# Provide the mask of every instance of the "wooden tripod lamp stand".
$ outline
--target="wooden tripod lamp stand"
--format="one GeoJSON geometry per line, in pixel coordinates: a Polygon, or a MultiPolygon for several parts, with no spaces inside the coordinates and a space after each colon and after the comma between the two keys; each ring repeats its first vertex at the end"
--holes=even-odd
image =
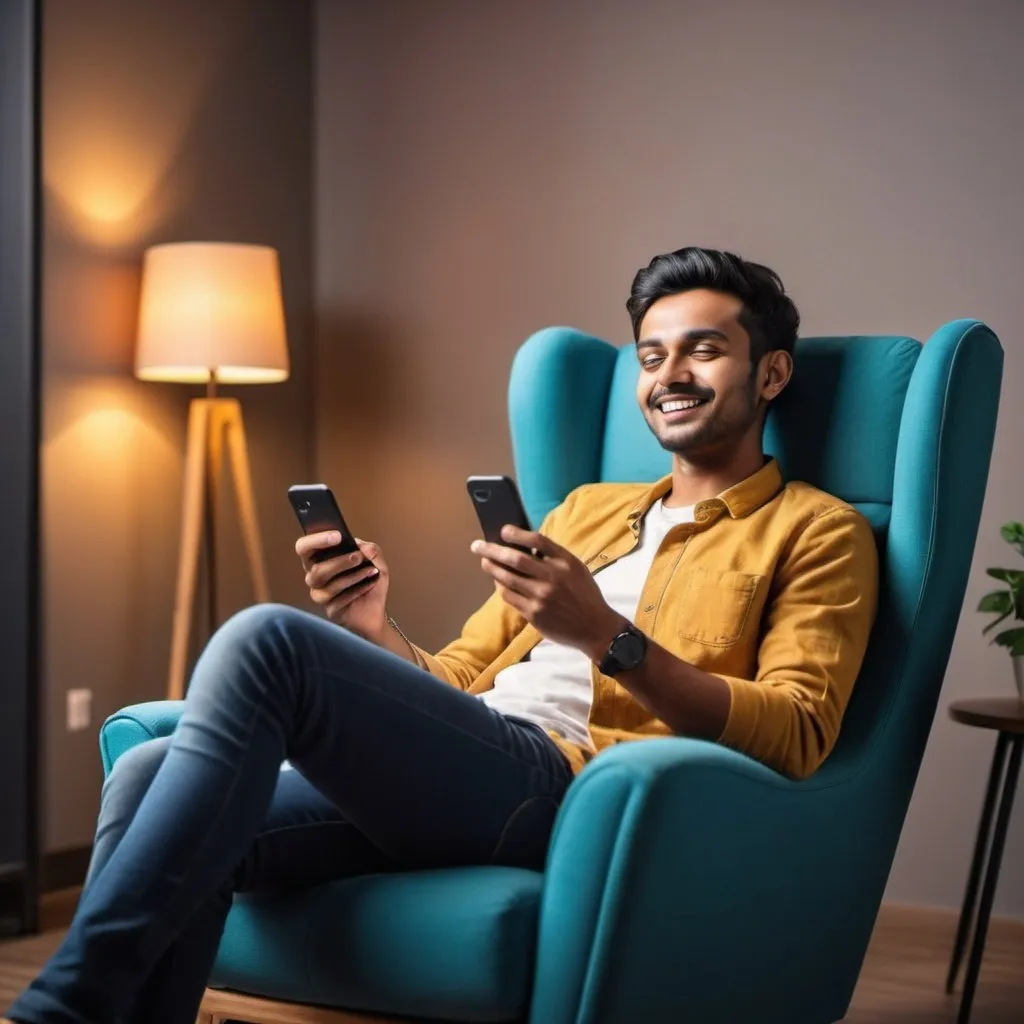
{"type": "Polygon", "coordinates": [[[216,546],[215,530],[222,463],[227,455],[256,602],[269,601],[267,578],[254,500],[241,408],[237,399],[216,397],[217,384],[279,383],[288,377],[289,365],[277,251],[265,246],[222,243],[187,242],[158,245],[145,251],[135,372],[140,379],[206,385],[206,397],[191,400],[184,473],[184,500],[167,699],[183,698],[190,633],[194,623],[197,573],[204,536],[206,544],[205,575],[208,635],[217,627],[216,546]]]}

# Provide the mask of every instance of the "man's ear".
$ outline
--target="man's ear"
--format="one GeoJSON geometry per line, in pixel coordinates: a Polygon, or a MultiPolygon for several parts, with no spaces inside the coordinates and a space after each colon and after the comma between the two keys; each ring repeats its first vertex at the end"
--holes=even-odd
{"type": "Polygon", "coordinates": [[[761,373],[760,394],[767,401],[772,401],[781,393],[788,384],[792,376],[793,368],[793,359],[789,352],[782,350],[773,350],[765,356],[761,373]]]}

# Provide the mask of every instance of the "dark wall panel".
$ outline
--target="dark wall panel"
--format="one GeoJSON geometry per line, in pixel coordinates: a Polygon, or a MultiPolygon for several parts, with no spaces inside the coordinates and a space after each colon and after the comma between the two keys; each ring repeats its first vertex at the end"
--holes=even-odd
{"type": "Polygon", "coordinates": [[[20,928],[34,930],[38,862],[37,765],[38,747],[38,487],[39,134],[38,53],[39,21],[37,0],[0,0],[0,876],[20,893],[20,928]]]}

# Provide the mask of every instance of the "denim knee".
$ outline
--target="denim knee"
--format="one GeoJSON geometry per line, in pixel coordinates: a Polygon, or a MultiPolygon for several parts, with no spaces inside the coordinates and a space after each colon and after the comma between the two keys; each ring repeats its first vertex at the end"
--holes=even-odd
{"type": "Polygon", "coordinates": [[[311,614],[284,604],[264,603],[252,606],[235,614],[216,631],[197,663],[190,689],[202,693],[215,704],[238,697],[246,705],[257,704],[287,716],[294,703],[294,694],[304,675],[307,660],[305,639],[311,628],[322,628],[323,623],[311,614]]]}
{"type": "Polygon", "coordinates": [[[96,873],[106,862],[134,818],[143,799],[165,758],[170,742],[170,737],[161,737],[144,742],[126,751],[115,763],[103,785],[94,847],[84,885],[89,886],[96,873]]]}
{"type": "Polygon", "coordinates": [[[317,628],[325,626],[325,620],[311,613],[286,604],[268,602],[250,606],[232,615],[216,632],[210,643],[222,644],[239,651],[247,649],[258,649],[270,643],[279,645],[282,641],[289,646],[298,645],[312,627],[317,628]]]}
{"type": "Polygon", "coordinates": [[[211,641],[241,648],[256,645],[275,635],[287,634],[295,627],[307,624],[311,615],[292,606],[279,603],[268,602],[253,605],[234,614],[218,629],[211,641]]]}
{"type": "Polygon", "coordinates": [[[115,803],[121,807],[128,805],[133,809],[138,806],[163,762],[170,743],[170,737],[161,737],[138,744],[121,755],[113,766],[102,788],[101,813],[112,810],[115,803]]]}

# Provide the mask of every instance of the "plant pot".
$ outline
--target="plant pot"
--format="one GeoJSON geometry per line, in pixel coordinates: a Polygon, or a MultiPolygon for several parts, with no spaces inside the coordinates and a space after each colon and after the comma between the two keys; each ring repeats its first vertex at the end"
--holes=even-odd
{"type": "Polygon", "coordinates": [[[1012,656],[1013,667],[1017,693],[1020,700],[1024,701],[1024,655],[1019,656],[1012,656]]]}

